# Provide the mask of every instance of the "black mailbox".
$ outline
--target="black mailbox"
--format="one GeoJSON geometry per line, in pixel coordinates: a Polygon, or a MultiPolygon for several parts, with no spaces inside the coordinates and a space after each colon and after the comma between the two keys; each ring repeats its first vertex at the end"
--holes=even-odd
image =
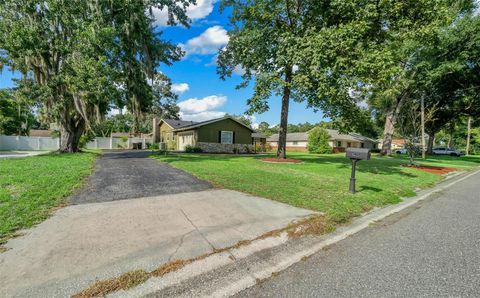
{"type": "Polygon", "coordinates": [[[371,155],[370,150],[371,149],[361,148],[347,148],[346,151],[346,157],[351,159],[362,160],[369,160],[371,155]]]}
{"type": "Polygon", "coordinates": [[[351,159],[352,165],[352,170],[351,174],[349,191],[352,193],[355,193],[355,183],[356,181],[355,176],[356,166],[356,162],[360,160],[369,160],[371,155],[370,150],[371,149],[361,148],[347,148],[346,151],[346,157],[351,159]]]}

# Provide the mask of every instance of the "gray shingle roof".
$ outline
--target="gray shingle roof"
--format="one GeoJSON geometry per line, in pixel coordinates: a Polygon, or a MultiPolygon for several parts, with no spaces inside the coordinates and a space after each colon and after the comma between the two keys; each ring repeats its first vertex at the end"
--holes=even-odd
{"type": "MultiPolygon", "coordinates": [[[[307,141],[308,139],[308,132],[304,132],[300,133],[287,133],[287,141],[307,141]]],[[[268,140],[266,141],[274,142],[278,142],[279,136],[279,134],[275,134],[266,139],[268,140]]]]}
{"type": "MultiPolygon", "coordinates": [[[[190,124],[175,128],[173,128],[180,131],[196,128],[205,125],[219,121],[225,120],[226,119],[230,119],[234,121],[247,128],[253,132],[253,129],[250,127],[241,122],[230,116],[226,116],[224,117],[218,118],[204,121],[200,122],[190,122],[191,123],[190,124]]],[[[185,122],[189,122],[189,121],[183,121],[185,122]]]]}
{"type": "Polygon", "coordinates": [[[171,119],[162,119],[166,124],[170,126],[174,129],[186,127],[192,125],[197,123],[192,121],[187,121],[171,119]]]}
{"type": "Polygon", "coordinates": [[[253,132],[252,135],[253,138],[267,138],[267,136],[262,133],[257,132],[253,132]]]}
{"type": "MultiPolygon", "coordinates": [[[[376,143],[376,141],[363,136],[357,133],[341,134],[338,130],[330,129],[326,129],[329,135],[331,140],[338,140],[364,142],[368,141],[376,143]]],[[[287,142],[296,141],[308,141],[308,132],[301,133],[287,133],[287,142]]],[[[279,134],[275,134],[266,139],[271,142],[278,142],[279,134]]]]}

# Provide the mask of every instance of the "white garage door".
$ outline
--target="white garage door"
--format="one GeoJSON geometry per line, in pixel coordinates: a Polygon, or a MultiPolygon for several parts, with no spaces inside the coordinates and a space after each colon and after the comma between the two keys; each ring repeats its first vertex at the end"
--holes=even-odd
{"type": "Polygon", "coordinates": [[[194,140],[193,132],[188,134],[186,134],[178,135],[178,146],[180,151],[184,151],[186,146],[188,145],[193,146],[194,140]]]}

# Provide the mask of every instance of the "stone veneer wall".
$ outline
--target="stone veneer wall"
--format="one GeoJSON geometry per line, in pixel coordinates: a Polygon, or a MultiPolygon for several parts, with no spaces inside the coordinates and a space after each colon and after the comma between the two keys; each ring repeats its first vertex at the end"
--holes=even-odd
{"type": "Polygon", "coordinates": [[[225,144],[215,143],[197,142],[195,146],[201,148],[203,152],[216,153],[235,153],[234,150],[235,148],[237,151],[237,153],[253,153],[254,149],[252,144],[225,144]]]}

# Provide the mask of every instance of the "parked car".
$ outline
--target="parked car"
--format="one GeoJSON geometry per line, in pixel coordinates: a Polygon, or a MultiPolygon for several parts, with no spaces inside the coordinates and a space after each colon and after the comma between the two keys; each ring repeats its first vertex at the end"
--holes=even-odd
{"type": "Polygon", "coordinates": [[[407,154],[408,152],[406,148],[402,148],[404,149],[399,149],[394,152],[397,154],[407,154]]]}
{"type": "Polygon", "coordinates": [[[432,153],[436,155],[447,155],[460,157],[460,156],[464,155],[464,152],[452,149],[445,147],[436,147],[438,148],[433,148],[432,153]]]}

